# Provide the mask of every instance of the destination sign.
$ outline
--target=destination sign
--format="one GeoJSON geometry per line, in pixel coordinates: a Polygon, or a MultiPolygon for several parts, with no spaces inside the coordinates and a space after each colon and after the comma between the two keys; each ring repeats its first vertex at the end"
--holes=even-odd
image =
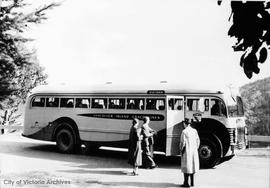
{"type": "Polygon", "coordinates": [[[148,89],[147,94],[165,94],[165,91],[163,90],[149,90],[148,89]]]}

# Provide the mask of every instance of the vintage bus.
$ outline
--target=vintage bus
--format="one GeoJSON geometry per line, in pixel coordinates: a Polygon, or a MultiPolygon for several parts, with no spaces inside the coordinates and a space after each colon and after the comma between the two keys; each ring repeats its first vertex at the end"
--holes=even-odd
{"type": "Polygon", "coordinates": [[[137,86],[123,86],[110,84],[83,87],[51,86],[41,86],[34,89],[28,98],[26,103],[24,123],[23,136],[35,139],[49,141],[54,141],[61,152],[68,153],[74,152],[83,144],[93,149],[100,147],[98,146],[128,147],[128,140],[132,119],[136,117],[140,119],[145,116],[150,117],[150,127],[157,131],[155,138],[155,151],[163,152],[167,156],[175,156],[179,155],[179,144],[181,131],[183,130],[183,121],[185,117],[193,119],[192,125],[198,130],[201,142],[199,150],[200,163],[202,167],[214,167],[224,156],[233,156],[236,150],[245,148],[247,144],[246,128],[242,100],[238,93],[231,90],[228,92],[222,91],[184,88],[176,85],[162,84],[154,86],[145,85],[137,86]]]}

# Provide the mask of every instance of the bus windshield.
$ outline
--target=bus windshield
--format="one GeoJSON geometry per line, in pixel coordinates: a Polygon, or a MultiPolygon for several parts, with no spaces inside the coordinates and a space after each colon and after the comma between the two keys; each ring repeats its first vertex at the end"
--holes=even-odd
{"type": "Polygon", "coordinates": [[[229,106],[228,104],[229,116],[231,117],[235,117],[244,116],[244,113],[243,104],[242,100],[240,96],[235,96],[237,97],[231,97],[232,101],[231,100],[229,106]]]}

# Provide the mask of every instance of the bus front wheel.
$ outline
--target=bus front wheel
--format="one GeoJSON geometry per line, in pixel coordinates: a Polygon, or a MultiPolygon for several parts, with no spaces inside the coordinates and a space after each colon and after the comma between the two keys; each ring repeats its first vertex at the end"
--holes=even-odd
{"type": "Polygon", "coordinates": [[[219,161],[221,157],[220,157],[221,155],[220,150],[221,152],[220,144],[210,139],[205,138],[201,138],[201,143],[198,151],[199,153],[200,162],[200,166],[203,168],[211,168],[215,166],[219,161]]]}
{"type": "Polygon", "coordinates": [[[56,144],[60,152],[65,153],[70,153],[74,152],[75,146],[75,139],[72,131],[68,129],[64,128],[64,129],[59,130],[56,135],[56,144]]]}

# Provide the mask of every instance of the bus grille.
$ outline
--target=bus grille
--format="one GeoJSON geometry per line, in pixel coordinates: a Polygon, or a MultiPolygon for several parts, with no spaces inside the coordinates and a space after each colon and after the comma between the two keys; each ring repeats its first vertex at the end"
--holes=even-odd
{"type": "Polygon", "coordinates": [[[245,148],[245,142],[237,142],[236,148],[238,149],[242,149],[245,148]]]}
{"type": "Polygon", "coordinates": [[[236,145],[237,149],[241,149],[245,147],[245,127],[241,127],[237,128],[237,143],[236,145]]]}
{"type": "Polygon", "coordinates": [[[229,128],[227,129],[229,134],[230,140],[230,145],[235,145],[236,139],[235,141],[236,135],[235,137],[236,133],[234,128],[229,128]]]}

